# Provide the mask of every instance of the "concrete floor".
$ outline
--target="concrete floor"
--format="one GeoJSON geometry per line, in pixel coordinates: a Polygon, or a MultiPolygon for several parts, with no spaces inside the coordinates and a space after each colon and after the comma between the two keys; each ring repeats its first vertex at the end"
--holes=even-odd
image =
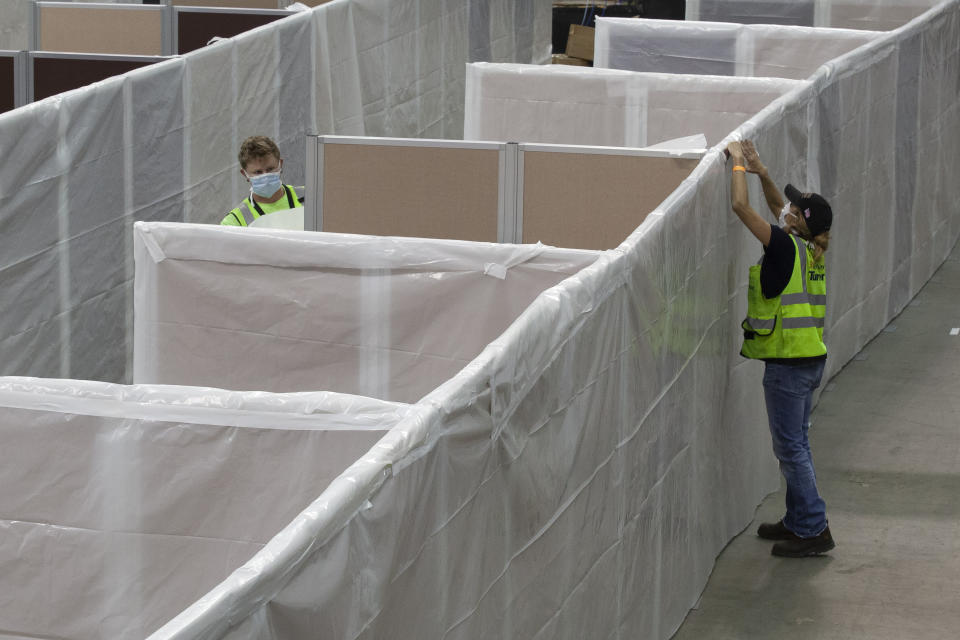
{"type": "Polygon", "coordinates": [[[768,554],[771,544],[755,536],[758,523],[778,520],[783,514],[783,490],[766,498],[758,509],[754,522],[722,551],[702,597],[673,638],[679,640],[778,639],[951,640],[960,638],[960,336],[950,336],[950,329],[960,326],[960,244],[909,306],[826,386],[812,417],[811,441],[819,485],[837,547],[826,556],[804,559],[779,559],[768,554]]]}

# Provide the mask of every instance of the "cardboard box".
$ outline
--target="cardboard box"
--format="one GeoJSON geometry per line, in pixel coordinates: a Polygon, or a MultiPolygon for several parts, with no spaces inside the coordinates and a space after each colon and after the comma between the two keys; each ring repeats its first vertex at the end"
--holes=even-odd
{"type": "Polygon", "coordinates": [[[595,28],[572,24],[569,30],[567,43],[565,52],[567,56],[588,60],[592,62],[594,58],[594,40],[595,28]]]}
{"type": "Polygon", "coordinates": [[[586,60],[569,56],[565,54],[553,54],[551,60],[552,64],[563,64],[575,66],[591,66],[590,62],[586,60]]]}

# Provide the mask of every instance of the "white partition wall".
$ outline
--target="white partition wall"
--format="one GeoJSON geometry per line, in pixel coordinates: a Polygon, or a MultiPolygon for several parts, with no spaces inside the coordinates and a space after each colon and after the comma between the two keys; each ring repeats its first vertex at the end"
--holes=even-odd
{"type": "MultiPolygon", "coordinates": [[[[712,150],[688,178],[623,244],[537,298],[507,331],[456,376],[420,401],[372,454],[357,462],[253,561],[159,631],[154,638],[355,637],[669,638],[698,599],[717,553],[751,519],[758,500],[778,483],[765,432],[758,365],[738,357],[748,272],[761,249],[729,210],[729,170],[719,149],[712,150]]],[[[960,103],[960,2],[953,1],[817,71],[806,86],[776,100],[730,136],[753,138],[775,177],[824,193],[836,211],[828,267],[832,274],[827,306],[828,376],[839,368],[908,303],[960,237],[960,103]]]]}
{"type": "Polygon", "coordinates": [[[9,638],[144,638],[215,585],[256,553],[345,469],[368,450],[409,411],[405,405],[325,392],[299,394],[237,393],[213,389],[143,385],[131,387],[84,381],[0,377],[0,627],[9,638]]]}
{"type": "Polygon", "coordinates": [[[777,24],[873,30],[890,30],[898,28],[938,4],[940,0],[687,0],[685,18],[689,21],[719,21],[736,23],[777,24]]]}
{"type": "Polygon", "coordinates": [[[134,376],[136,383],[185,384],[274,391],[332,390],[412,403],[457,373],[508,326],[543,291],[594,262],[598,253],[533,246],[211,227],[207,226],[139,223],[136,228],[136,298],[134,376]]]}
{"type": "Polygon", "coordinates": [[[732,78],[717,76],[691,76],[571,67],[563,65],[543,66],[475,63],[468,66],[464,128],[464,138],[472,140],[514,140],[533,143],[641,147],[702,133],[710,147],[776,98],[801,85],[798,81],[774,78],[732,78]]]}
{"type": "Polygon", "coordinates": [[[235,159],[241,140],[254,133],[275,137],[285,158],[285,179],[303,185],[304,139],[308,133],[446,137],[462,138],[464,63],[479,59],[543,62],[550,56],[550,0],[502,0],[482,4],[467,0],[419,0],[399,4],[391,0],[336,0],[172,60],[0,115],[0,149],[17,149],[21,160],[0,174],[0,304],[7,311],[0,320],[0,373],[129,381],[132,352],[132,223],[138,219],[217,223],[247,192],[235,159]]]}
{"type": "Polygon", "coordinates": [[[880,32],[845,29],[829,29],[787,26],[611,18],[597,18],[594,67],[650,72],[806,79],[822,64],[874,39],[880,32]]]}

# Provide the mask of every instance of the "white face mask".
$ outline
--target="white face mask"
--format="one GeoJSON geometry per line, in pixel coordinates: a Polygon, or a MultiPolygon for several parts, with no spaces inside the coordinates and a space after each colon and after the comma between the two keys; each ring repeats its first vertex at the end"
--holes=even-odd
{"type": "Polygon", "coordinates": [[[790,215],[792,219],[796,217],[791,213],[790,208],[790,203],[788,200],[784,205],[780,213],[779,218],[779,223],[782,229],[790,226],[790,232],[794,234],[794,235],[798,235],[796,229],[793,229],[791,221],[786,217],[790,215]]]}

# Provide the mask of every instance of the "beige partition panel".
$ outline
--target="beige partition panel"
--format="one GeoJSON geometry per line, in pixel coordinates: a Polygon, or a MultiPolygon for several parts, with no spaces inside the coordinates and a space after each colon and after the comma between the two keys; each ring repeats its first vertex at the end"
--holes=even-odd
{"type": "Polygon", "coordinates": [[[428,141],[411,141],[420,146],[362,143],[337,143],[325,141],[323,145],[322,208],[322,231],[330,232],[494,242],[498,241],[499,191],[501,166],[500,151],[492,145],[488,148],[454,148],[435,145],[428,141]]]}
{"type": "Polygon", "coordinates": [[[146,5],[101,5],[92,6],[79,3],[73,5],[40,3],[38,7],[38,49],[43,51],[140,55],[163,55],[163,7],[146,5]]]}
{"type": "Polygon", "coordinates": [[[606,250],[618,246],[692,171],[699,161],[698,157],[654,157],[642,155],[622,155],[610,149],[607,153],[543,150],[522,150],[522,243],[542,242],[550,245],[571,248],[606,250]]]}

